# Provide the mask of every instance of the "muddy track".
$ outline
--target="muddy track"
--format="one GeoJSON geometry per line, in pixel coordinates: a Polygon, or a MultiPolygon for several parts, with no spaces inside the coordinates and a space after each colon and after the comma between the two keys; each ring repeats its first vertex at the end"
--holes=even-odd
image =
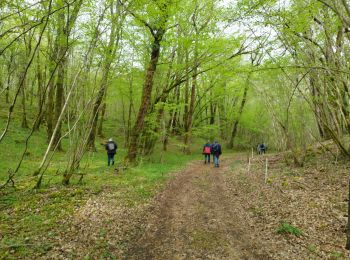
{"type": "Polygon", "coordinates": [[[232,160],[226,158],[222,160],[220,168],[215,168],[211,165],[205,165],[200,162],[194,162],[183,172],[169,182],[166,188],[156,197],[154,205],[151,207],[149,217],[145,219],[146,227],[144,231],[129,248],[124,258],[141,259],[193,259],[198,258],[203,259],[268,259],[254,239],[250,237],[245,224],[245,220],[241,218],[239,213],[242,209],[238,202],[234,199],[235,194],[226,187],[226,174],[232,171],[232,160]]]}

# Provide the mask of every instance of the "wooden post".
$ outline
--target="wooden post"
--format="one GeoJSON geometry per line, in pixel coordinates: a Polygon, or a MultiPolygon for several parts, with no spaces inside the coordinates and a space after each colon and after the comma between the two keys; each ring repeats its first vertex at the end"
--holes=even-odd
{"type": "Polygon", "coordinates": [[[266,158],[265,173],[265,183],[267,183],[268,173],[268,158],[266,158]]]}
{"type": "Polygon", "coordinates": [[[248,174],[250,172],[251,160],[251,158],[249,158],[248,161],[248,174]]]}
{"type": "Polygon", "coordinates": [[[252,147],[252,154],[251,158],[253,159],[254,153],[254,149],[252,147]]]}

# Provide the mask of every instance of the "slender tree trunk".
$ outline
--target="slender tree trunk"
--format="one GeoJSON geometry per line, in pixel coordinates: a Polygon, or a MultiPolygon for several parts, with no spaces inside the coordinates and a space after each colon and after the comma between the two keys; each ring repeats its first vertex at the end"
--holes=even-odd
{"type": "Polygon", "coordinates": [[[103,81],[101,84],[100,89],[97,95],[97,97],[94,104],[92,113],[91,118],[91,128],[90,133],[88,139],[88,146],[91,150],[96,151],[95,143],[96,131],[98,119],[98,116],[100,108],[106,89],[107,79],[106,80],[104,75],[103,80],[103,81]]]}
{"type": "MultiPolygon", "coordinates": [[[[189,79],[187,79],[185,85],[184,102],[184,107],[183,122],[185,130],[185,133],[187,130],[187,123],[188,119],[189,107],[190,87],[190,83],[189,79]]],[[[185,59],[186,67],[188,67],[188,63],[189,63],[188,59],[189,59],[188,51],[186,49],[186,57],[185,59]]]]}
{"type": "Polygon", "coordinates": [[[131,125],[133,105],[133,97],[132,80],[129,85],[129,104],[128,111],[127,128],[125,146],[126,147],[130,146],[129,145],[131,133],[131,125]]]}
{"type": "MultiPolygon", "coordinates": [[[[157,113],[156,120],[156,125],[152,131],[158,133],[161,129],[161,120],[163,119],[164,113],[164,103],[165,103],[167,99],[167,95],[163,95],[160,100],[161,105],[158,109],[156,113],[157,113]]],[[[151,155],[154,150],[154,148],[158,139],[158,136],[154,137],[155,136],[149,136],[145,141],[145,145],[144,149],[145,155],[151,155]]],[[[157,103],[153,105],[153,108],[155,108],[157,104],[157,103]]]]}
{"type": "Polygon", "coordinates": [[[321,110],[317,101],[320,98],[318,92],[317,88],[315,85],[315,81],[313,77],[310,77],[310,83],[312,90],[312,98],[314,105],[314,111],[317,124],[320,136],[323,139],[329,139],[323,125],[321,118],[322,115],[321,110]]]}
{"type": "MultiPolygon", "coordinates": [[[[184,141],[184,152],[188,154],[190,153],[190,150],[189,143],[191,139],[192,126],[193,122],[193,118],[195,107],[196,99],[197,77],[198,65],[199,67],[198,60],[198,35],[199,33],[196,22],[196,14],[193,14],[191,18],[192,20],[195,31],[194,50],[194,58],[193,56],[194,63],[194,67],[192,77],[191,94],[190,103],[189,107],[188,112],[186,115],[184,141]]],[[[186,54],[186,64],[188,61],[188,51],[186,54]]],[[[198,4],[197,1],[195,1],[197,7],[198,4]]]]}
{"type": "Polygon", "coordinates": [[[11,76],[9,75],[8,74],[7,79],[6,92],[5,96],[5,100],[6,104],[9,104],[10,102],[10,88],[11,76]]]}
{"type": "Polygon", "coordinates": [[[10,100],[9,102],[9,89],[11,88],[9,88],[11,80],[11,74],[9,74],[7,78],[7,84],[6,89],[5,100],[6,104],[9,104],[10,100]]]}
{"type": "MultiPolygon", "coordinates": [[[[47,134],[47,143],[49,143],[51,139],[53,133],[53,129],[54,125],[53,120],[54,100],[54,87],[53,89],[55,79],[52,79],[49,83],[48,88],[46,110],[46,114],[47,134]]],[[[54,71],[53,65],[52,63],[50,70],[50,75],[53,75],[54,71]]]]}
{"type": "MultiPolygon", "coordinates": [[[[23,80],[23,85],[21,89],[21,93],[22,111],[22,120],[21,127],[24,128],[29,128],[28,125],[27,119],[26,106],[26,97],[25,93],[26,83],[27,82],[26,78],[24,79],[23,80]]],[[[26,76],[23,72],[21,75],[21,78],[26,76]]]]}
{"type": "Polygon", "coordinates": [[[226,110],[225,112],[226,107],[225,105],[226,101],[223,99],[220,103],[219,101],[218,108],[219,122],[219,126],[220,134],[221,138],[225,140],[226,138],[226,110]]]}
{"type": "MultiPolygon", "coordinates": [[[[174,134],[179,133],[179,127],[178,121],[179,109],[177,108],[175,108],[175,110],[173,114],[170,122],[172,123],[169,125],[170,133],[174,134]]],[[[180,103],[180,86],[177,86],[175,90],[175,103],[178,104],[180,103]]]]}
{"type": "Polygon", "coordinates": [[[5,100],[7,104],[10,103],[9,96],[11,80],[11,76],[13,72],[12,69],[12,65],[14,57],[13,53],[11,52],[10,56],[10,60],[7,67],[7,74],[8,72],[7,79],[6,92],[5,96],[5,100]]]}
{"type": "Polygon", "coordinates": [[[245,106],[247,99],[247,95],[249,87],[249,78],[248,78],[244,91],[237,118],[234,123],[230,138],[228,145],[228,148],[232,149],[234,145],[234,140],[237,134],[239,122],[245,106]]]}
{"type": "MultiPolygon", "coordinates": [[[[37,75],[36,73],[37,79],[37,96],[38,106],[38,110],[41,110],[41,106],[44,106],[45,97],[43,95],[43,84],[44,80],[43,77],[43,73],[41,69],[40,62],[40,58],[38,53],[37,68],[37,75]]],[[[39,115],[39,117],[34,127],[35,131],[38,131],[42,122],[43,117],[43,113],[41,112],[39,115]]]]}
{"type": "Polygon", "coordinates": [[[50,32],[47,37],[48,39],[48,45],[51,46],[50,51],[50,57],[52,57],[52,61],[51,59],[48,60],[49,64],[48,67],[48,71],[49,77],[51,77],[48,83],[46,97],[45,96],[42,98],[46,99],[46,103],[44,112],[44,116],[46,123],[47,139],[47,143],[49,143],[51,139],[53,131],[53,122],[54,100],[54,89],[55,79],[56,81],[55,75],[57,67],[56,66],[59,58],[57,52],[57,47],[55,43],[53,48],[53,43],[52,38],[50,32]]]}
{"type": "Polygon", "coordinates": [[[34,94],[34,84],[32,84],[34,83],[30,84],[30,106],[32,107],[33,106],[34,94]]]}
{"type": "Polygon", "coordinates": [[[61,113],[63,105],[64,99],[64,86],[65,72],[66,60],[64,57],[58,67],[57,78],[56,86],[56,90],[54,116],[54,124],[58,123],[60,125],[58,125],[56,133],[53,142],[53,147],[57,146],[57,150],[62,151],[62,146],[60,141],[62,128],[62,121],[58,122],[58,119],[61,113]]]}
{"type": "Polygon", "coordinates": [[[210,125],[214,125],[215,123],[215,118],[217,106],[211,99],[210,102],[210,118],[209,123],[210,125]]]}
{"type": "Polygon", "coordinates": [[[106,106],[106,102],[104,101],[102,105],[101,113],[101,117],[99,122],[98,131],[98,136],[103,137],[104,137],[103,130],[103,123],[105,119],[106,106]]]}
{"type": "Polygon", "coordinates": [[[191,94],[190,105],[187,117],[185,130],[184,143],[184,152],[188,154],[190,153],[190,149],[189,144],[191,137],[192,125],[193,121],[193,117],[196,99],[197,78],[197,65],[194,66],[196,66],[194,70],[194,75],[192,78],[192,83],[191,94]]]}
{"type": "MultiPolygon", "coordinates": [[[[101,83],[100,88],[95,101],[91,117],[91,128],[90,133],[88,139],[88,147],[93,150],[95,151],[96,150],[95,146],[95,142],[96,132],[99,115],[99,111],[101,107],[101,104],[106,93],[107,81],[110,68],[110,64],[108,64],[108,65],[105,69],[103,74],[103,78],[101,83]]],[[[101,118],[101,122],[103,119],[104,113],[102,117],[101,118]]],[[[102,126],[101,129],[102,131],[102,126]]]]}

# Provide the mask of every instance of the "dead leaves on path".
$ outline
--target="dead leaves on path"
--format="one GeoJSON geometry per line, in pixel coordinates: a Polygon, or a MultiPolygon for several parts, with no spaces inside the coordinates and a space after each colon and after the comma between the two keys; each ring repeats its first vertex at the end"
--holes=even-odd
{"type": "Polygon", "coordinates": [[[128,244],[142,227],[142,220],[143,214],[148,206],[148,204],[133,206],[128,206],[124,204],[114,196],[115,194],[106,192],[99,195],[98,197],[90,198],[83,207],[77,209],[71,219],[65,220],[70,223],[70,229],[61,234],[60,242],[58,247],[53,248],[50,253],[49,258],[61,259],[74,258],[80,258],[87,257],[88,259],[113,258],[120,258],[128,247],[128,244]]]}

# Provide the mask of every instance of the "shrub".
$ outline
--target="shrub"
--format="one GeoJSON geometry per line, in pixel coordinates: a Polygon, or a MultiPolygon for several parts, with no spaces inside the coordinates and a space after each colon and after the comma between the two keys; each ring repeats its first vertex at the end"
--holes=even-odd
{"type": "Polygon", "coordinates": [[[282,222],[278,228],[277,231],[278,234],[291,234],[299,237],[303,235],[303,232],[299,229],[291,224],[287,222],[282,222]]]}

